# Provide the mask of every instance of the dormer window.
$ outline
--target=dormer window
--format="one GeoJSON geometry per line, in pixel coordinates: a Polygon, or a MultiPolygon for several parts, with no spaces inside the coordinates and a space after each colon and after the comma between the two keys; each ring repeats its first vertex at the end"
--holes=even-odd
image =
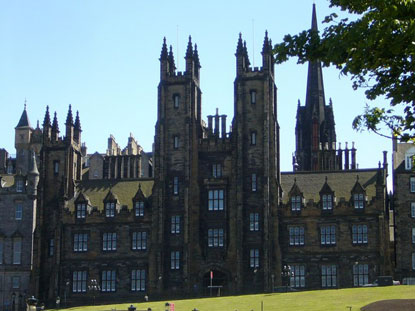
{"type": "Polygon", "coordinates": [[[79,203],[77,204],[76,205],[76,218],[79,219],[85,219],[86,217],[86,211],[87,205],[84,203],[79,203]]]}
{"type": "Polygon", "coordinates": [[[105,204],[105,211],[106,217],[115,217],[115,203],[113,202],[108,202],[106,203],[105,204]]]}
{"type": "Polygon", "coordinates": [[[364,207],[365,199],[365,195],[362,193],[356,193],[353,195],[354,207],[356,209],[363,209],[364,207]]]}
{"type": "Polygon", "coordinates": [[[142,201],[139,201],[135,202],[135,216],[138,217],[143,217],[144,215],[144,202],[142,201]]]}
{"type": "Polygon", "coordinates": [[[302,197],[300,195],[296,195],[291,197],[291,210],[294,211],[301,211],[301,209],[302,197]]]}
{"type": "Polygon", "coordinates": [[[323,194],[322,197],[322,206],[323,210],[332,210],[333,208],[333,195],[331,194],[323,194]]]}

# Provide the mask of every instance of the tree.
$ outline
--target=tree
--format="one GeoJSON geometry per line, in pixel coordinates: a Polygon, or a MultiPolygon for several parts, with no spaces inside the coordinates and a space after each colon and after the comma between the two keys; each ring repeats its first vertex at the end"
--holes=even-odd
{"type": "Polygon", "coordinates": [[[324,21],[327,25],[321,35],[315,30],[311,29],[293,36],[289,35],[285,36],[282,43],[275,45],[273,53],[277,64],[287,61],[289,57],[298,56],[298,63],[319,60],[325,66],[335,65],[343,75],[350,76],[353,82],[353,89],[366,88],[365,95],[369,100],[373,100],[380,96],[385,96],[390,102],[390,109],[366,106],[364,113],[356,117],[353,122],[353,127],[358,130],[367,129],[382,135],[379,131],[382,123],[392,130],[394,135],[403,140],[414,140],[415,136],[415,7],[415,0],[330,0],[330,7],[337,7],[349,13],[352,19],[346,18],[340,20],[335,12],[326,17],[324,21]],[[394,108],[402,107],[403,114],[395,113],[394,108]]]}

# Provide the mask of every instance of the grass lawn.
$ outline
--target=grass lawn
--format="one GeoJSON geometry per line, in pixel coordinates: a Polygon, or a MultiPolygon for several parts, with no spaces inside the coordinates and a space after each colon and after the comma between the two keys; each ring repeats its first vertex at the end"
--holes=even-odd
{"type": "MultiPolygon", "coordinates": [[[[359,311],[361,307],[375,301],[391,299],[415,299],[415,286],[404,286],[399,286],[364,288],[357,288],[333,290],[324,290],[300,292],[282,293],[250,295],[238,296],[170,301],[175,303],[175,311],[190,311],[196,308],[200,311],[261,311],[261,302],[263,302],[263,311],[289,311],[293,310],[298,311],[349,311],[348,306],[352,306],[352,311],[359,311]]],[[[118,310],[126,310],[131,303],[139,310],[146,310],[150,307],[154,311],[165,311],[164,307],[165,301],[159,302],[140,303],[132,302],[128,304],[93,306],[88,306],[66,309],[76,311],[93,311],[117,309],[118,310]]]]}

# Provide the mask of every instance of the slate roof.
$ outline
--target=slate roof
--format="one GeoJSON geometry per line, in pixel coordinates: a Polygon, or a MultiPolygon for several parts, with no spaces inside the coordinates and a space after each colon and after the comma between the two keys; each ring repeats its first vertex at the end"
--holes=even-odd
{"type": "Polygon", "coordinates": [[[137,192],[140,185],[145,198],[149,198],[152,192],[152,188],[154,183],[153,179],[145,179],[123,180],[120,181],[116,180],[101,180],[86,180],[78,182],[76,186],[76,192],[74,197],[68,201],[68,207],[70,211],[74,211],[74,203],[77,198],[79,193],[82,192],[84,196],[88,198],[91,205],[101,211],[104,210],[104,200],[110,191],[116,196],[118,201],[121,206],[126,206],[130,211],[133,207],[133,199],[137,192]]]}
{"type": "Polygon", "coordinates": [[[23,127],[30,127],[30,124],[26,109],[25,108],[18,123],[16,127],[16,128],[23,127]]]}
{"type": "Polygon", "coordinates": [[[289,172],[281,172],[281,184],[283,191],[283,195],[282,200],[285,205],[289,200],[289,193],[293,186],[295,181],[298,187],[303,194],[306,201],[313,200],[316,202],[320,201],[320,192],[327,178],[327,183],[334,193],[338,201],[343,198],[347,201],[349,201],[351,197],[351,192],[355,185],[358,177],[358,181],[364,189],[369,200],[376,195],[376,180],[378,169],[364,169],[360,170],[354,170],[330,172],[301,172],[297,173],[289,172]]]}

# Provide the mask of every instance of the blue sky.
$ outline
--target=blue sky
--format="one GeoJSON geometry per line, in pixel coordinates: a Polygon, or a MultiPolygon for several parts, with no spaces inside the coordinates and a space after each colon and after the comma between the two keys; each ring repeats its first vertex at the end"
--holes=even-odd
{"type": "MultiPolygon", "coordinates": [[[[107,138],[112,134],[123,149],[127,143],[127,138],[131,132],[146,151],[151,151],[157,112],[157,87],[159,80],[159,59],[163,37],[172,45],[179,72],[184,70],[184,55],[189,34],[198,47],[201,64],[202,116],[215,113],[216,106],[231,119],[233,115],[233,82],[235,78],[235,52],[239,31],[247,42],[251,64],[261,66],[261,51],[265,29],[274,43],[281,41],[285,34],[295,34],[310,27],[313,0],[284,1],[280,0],[234,1],[212,1],[70,0],[18,0],[14,1],[0,0],[0,118],[0,147],[14,153],[14,129],[23,110],[25,97],[30,121],[34,127],[37,120],[43,121],[46,105],[50,107],[51,112],[57,111],[60,129],[62,133],[69,104],[80,113],[83,132],[82,139],[87,145],[89,153],[106,151],[107,138]]],[[[355,142],[357,149],[357,160],[360,168],[376,167],[383,150],[391,151],[391,142],[372,133],[352,131],[351,122],[368,101],[361,90],[353,91],[348,77],[340,77],[336,68],[323,68],[326,100],[333,99],[338,142],[355,142]]],[[[281,167],[283,171],[292,170],[291,156],[295,149],[295,117],[298,98],[304,105],[305,97],[307,65],[297,65],[295,59],[275,67],[276,83],[278,90],[278,116],[281,129],[281,167]]],[[[318,0],[316,4],[319,29],[323,28],[320,21],[333,10],[328,7],[328,1],[318,0]]],[[[374,104],[386,105],[381,99],[374,104]]]]}

